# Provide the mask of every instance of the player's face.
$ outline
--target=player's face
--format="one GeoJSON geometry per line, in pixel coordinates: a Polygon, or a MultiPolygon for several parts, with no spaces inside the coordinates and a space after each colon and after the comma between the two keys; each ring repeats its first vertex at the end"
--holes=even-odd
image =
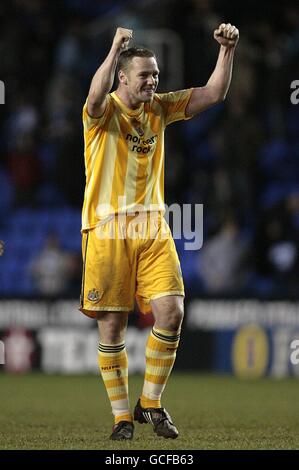
{"type": "Polygon", "coordinates": [[[130,68],[127,75],[128,80],[127,84],[129,93],[131,97],[132,101],[139,102],[149,102],[153,97],[158,85],[159,77],[159,71],[155,57],[134,57],[130,64],[130,68]]]}

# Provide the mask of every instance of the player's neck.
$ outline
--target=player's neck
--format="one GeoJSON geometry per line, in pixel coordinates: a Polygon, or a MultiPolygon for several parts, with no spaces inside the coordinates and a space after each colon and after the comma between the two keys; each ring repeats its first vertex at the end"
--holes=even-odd
{"type": "Polygon", "coordinates": [[[134,101],[130,95],[120,88],[117,88],[117,90],[115,92],[119,99],[130,109],[134,110],[139,108],[141,104],[141,102],[139,101],[134,101]]]}

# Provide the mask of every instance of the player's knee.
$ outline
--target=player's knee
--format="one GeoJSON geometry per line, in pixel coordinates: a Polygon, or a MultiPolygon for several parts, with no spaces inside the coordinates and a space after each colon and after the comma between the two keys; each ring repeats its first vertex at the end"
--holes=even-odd
{"type": "Polygon", "coordinates": [[[183,319],[184,313],[182,308],[178,307],[177,309],[171,312],[167,320],[168,326],[167,330],[168,329],[171,331],[177,331],[180,329],[183,319]]]}
{"type": "Polygon", "coordinates": [[[160,328],[165,329],[169,331],[176,332],[180,330],[184,315],[184,311],[182,306],[177,305],[171,309],[167,310],[160,314],[157,319],[157,323],[160,328]]]}
{"type": "Polygon", "coordinates": [[[123,331],[120,325],[113,322],[109,322],[106,326],[105,332],[105,336],[108,342],[113,344],[113,343],[117,342],[122,341],[123,337],[123,331]]]}
{"type": "Polygon", "coordinates": [[[113,344],[119,342],[124,341],[125,334],[126,328],[126,319],[116,314],[109,314],[102,317],[98,316],[98,321],[100,337],[101,341],[108,344],[113,344]]]}

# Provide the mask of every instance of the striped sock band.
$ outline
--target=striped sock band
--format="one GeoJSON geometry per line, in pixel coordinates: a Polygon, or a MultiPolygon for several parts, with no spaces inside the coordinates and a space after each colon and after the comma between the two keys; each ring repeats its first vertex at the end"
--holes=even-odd
{"type": "Polygon", "coordinates": [[[176,356],[176,351],[178,347],[180,336],[179,332],[174,333],[170,331],[153,328],[149,336],[146,347],[146,362],[145,379],[141,399],[141,406],[144,408],[161,408],[161,397],[174,364],[176,356]]]}
{"type": "Polygon", "coordinates": [[[111,405],[116,424],[122,420],[129,421],[133,420],[129,407],[128,388],[128,359],[124,343],[113,345],[99,343],[98,354],[98,361],[101,374],[111,405]]]}

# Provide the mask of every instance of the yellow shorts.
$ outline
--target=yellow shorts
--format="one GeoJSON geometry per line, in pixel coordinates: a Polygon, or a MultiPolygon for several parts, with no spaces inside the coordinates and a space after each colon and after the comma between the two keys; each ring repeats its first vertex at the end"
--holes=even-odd
{"type": "Polygon", "coordinates": [[[83,258],[83,270],[80,311],[95,319],[97,311],[133,311],[135,297],[142,313],[151,313],[150,300],[169,295],[179,295],[184,296],[184,288],[180,264],[173,238],[170,229],[163,216],[159,213],[144,213],[137,216],[116,216],[93,229],[83,232],[82,246],[83,258]]]}

